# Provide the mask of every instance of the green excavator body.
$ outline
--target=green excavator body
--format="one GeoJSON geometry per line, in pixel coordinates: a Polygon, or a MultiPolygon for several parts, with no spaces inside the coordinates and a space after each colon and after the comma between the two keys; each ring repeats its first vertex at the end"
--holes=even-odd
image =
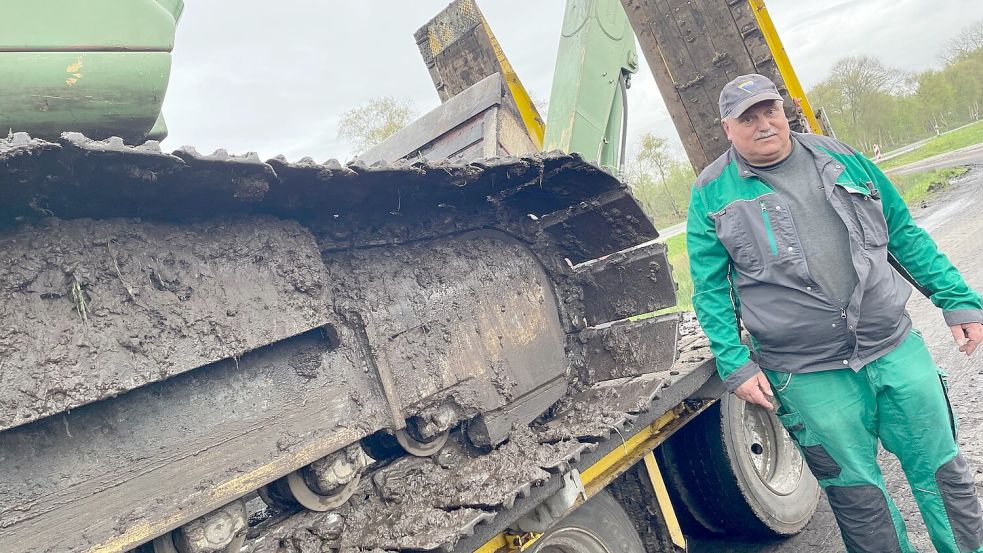
{"type": "Polygon", "coordinates": [[[96,139],[118,136],[131,143],[152,139],[161,140],[167,133],[160,112],[169,78],[176,25],[183,9],[183,0],[47,0],[43,2],[7,2],[0,10],[0,73],[5,76],[0,82],[0,122],[7,132],[25,131],[38,138],[55,139],[64,131],[77,131],[96,139]]]}

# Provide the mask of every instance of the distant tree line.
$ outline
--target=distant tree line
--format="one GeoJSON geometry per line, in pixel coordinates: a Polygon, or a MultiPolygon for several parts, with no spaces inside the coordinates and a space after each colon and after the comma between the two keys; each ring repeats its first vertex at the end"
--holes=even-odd
{"type": "Polygon", "coordinates": [[[870,153],[875,143],[885,151],[979,120],[983,109],[983,20],[970,24],[947,43],[941,55],[942,67],[917,73],[905,72],[887,67],[878,58],[867,56],[854,56],[843,58],[835,63],[829,76],[807,93],[812,105],[824,109],[838,138],[870,153]]]}

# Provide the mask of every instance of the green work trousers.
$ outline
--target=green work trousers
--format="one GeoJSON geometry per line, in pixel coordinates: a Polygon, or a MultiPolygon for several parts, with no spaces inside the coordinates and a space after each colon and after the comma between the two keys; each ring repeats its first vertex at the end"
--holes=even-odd
{"type": "Polygon", "coordinates": [[[983,518],[971,470],[959,452],[956,441],[957,425],[948,402],[944,373],[935,365],[919,333],[913,330],[901,345],[858,371],[842,369],[800,374],[764,371],[781,403],[777,415],[800,448],[809,467],[825,491],[849,552],[915,552],[908,540],[903,519],[886,490],[883,476],[877,463],[878,441],[899,459],[936,549],[948,553],[983,552],[983,518]]]}

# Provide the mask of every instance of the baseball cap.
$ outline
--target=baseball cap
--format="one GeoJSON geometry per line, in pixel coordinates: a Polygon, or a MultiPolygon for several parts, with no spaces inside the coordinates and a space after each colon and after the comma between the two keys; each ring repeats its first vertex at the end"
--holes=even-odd
{"type": "Polygon", "coordinates": [[[765,76],[758,74],[749,74],[736,77],[724,86],[719,96],[719,107],[721,119],[739,116],[750,107],[759,102],[767,100],[782,100],[775,84],[765,76]]]}

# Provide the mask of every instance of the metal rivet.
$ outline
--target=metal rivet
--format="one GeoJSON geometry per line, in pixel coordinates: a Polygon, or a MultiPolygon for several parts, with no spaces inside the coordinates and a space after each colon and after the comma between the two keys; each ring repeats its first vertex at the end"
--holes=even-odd
{"type": "Polygon", "coordinates": [[[795,251],[794,247],[788,247],[788,251],[790,252],[794,252],[795,251]]]}
{"type": "Polygon", "coordinates": [[[776,211],[781,211],[781,206],[776,206],[776,211]]]}
{"type": "Polygon", "coordinates": [[[812,291],[812,287],[810,286],[808,286],[806,287],[807,291],[812,291]]]}
{"type": "Polygon", "coordinates": [[[837,325],[836,323],[832,323],[832,327],[836,327],[837,325]]]}
{"type": "Polygon", "coordinates": [[[848,365],[849,363],[849,361],[848,360],[844,360],[841,362],[845,365],[848,365]]]}

